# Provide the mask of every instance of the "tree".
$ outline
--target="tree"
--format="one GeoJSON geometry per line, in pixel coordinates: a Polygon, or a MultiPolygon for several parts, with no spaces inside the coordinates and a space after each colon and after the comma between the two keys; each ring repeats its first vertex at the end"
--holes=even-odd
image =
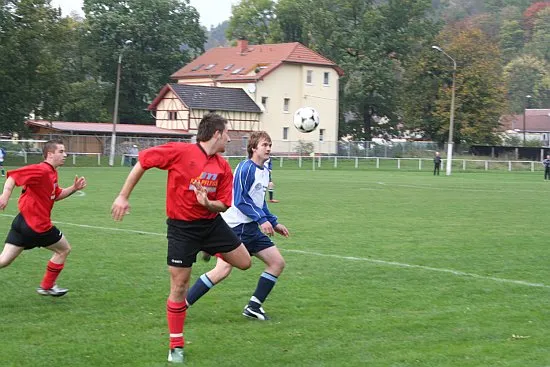
{"type": "Polygon", "coordinates": [[[524,50],[547,62],[550,62],[550,6],[538,11],[535,17],[534,24],[532,31],[532,36],[530,42],[526,46],[524,50]]]}
{"type": "Polygon", "coordinates": [[[84,0],[84,9],[88,30],[85,41],[97,66],[97,71],[102,81],[111,82],[111,98],[114,98],[114,88],[116,80],[117,61],[126,40],[133,40],[132,46],[124,50],[120,91],[120,121],[131,123],[152,123],[153,119],[145,109],[165,83],[169,81],[169,75],[187,63],[203,49],[205,38],[204,30],[199,26],[199,13],[190,5],[188,0],[84,0]]]}
{"type": "Polygon", "coordinates": [[[506,20],[501,23],[500,34],[500,47],[502,56],[502,60],[506,63],[517,56],[521,51],[523,47],[523,43],[524,33],[519,22],[515,20],[506,20]]]}
{"type": "MultiPolygon", "coordinates": [[[[447,44],[446,52],[454,57],[458,66],[456,78],[455,117],[455,142],[478,143],[490,143],[496,140],[495,132],[499,125],[499,118],[505,110],[505,91],[503,87],[502,72],[499,61],[500,56],[498,48],[480,29],[473,28],[460,31],[460,33],[448,26],[440,35],[439,39],[441,44],[447,44]]],[[[449,121],[450,111],[451,89],[450,84],[442,85],[433,114],[436,119],[440,121],[441,125],[440,133],[444,136],[448,134],[448,126],[446,122],[449,121]]]]}
{"type": "Polygon", "coordinates": [[[31,112],[35,112],[38,116],[49,119],[55,118],[64,95],[64,86],[62,78],[63,66],[60,56],[60,46],[66,38],[66,34],[60,22],[60,16],[59,11],[50,7],[49,1],[41,0],[15,0],[2,3],[0,14],[0,93],[0,128],[4,133],[21,132],[25,131],[24,122],[31,112]]]}
{"type": "Polygon", "coordinates": [[[226,34],[229,39],[246,39],[255,44],[271,43],[277,40],[279,32],[277,23],[275,21],[275,2],[271,0],[243,0],[238,4],[232,6],[232,15],[229,21],[229,26],[226,34]]]}
{"type": "Polygon", "coordinates": [[[526,55],[517,57],[504,67],[504,80],[508,92],[507,96],[509,105],[509,110],[514,113],[521,113],[527,106],[526,96],[531,95],[529,103],[531,107],[537,107],[542,108],[547,106],[547,102],[550,96],[550,73],[544,61],[533,56],[526,55]]]}

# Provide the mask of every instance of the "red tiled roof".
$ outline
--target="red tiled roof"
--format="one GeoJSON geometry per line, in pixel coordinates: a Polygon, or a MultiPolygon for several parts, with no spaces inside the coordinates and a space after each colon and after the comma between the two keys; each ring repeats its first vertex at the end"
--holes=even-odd
{"type": "MultiPolygon", "coordinates": [[[[526,119],[525,120],[525,131],[532,132],[550,132],[550,109],[527,109],[525,112],[526,119]]],[[[500,120],[504,130],[518,130],[523,131],[524,128],[523,123],[523,114],[516,115],[505,116],[500,120]]]]}
{"type": "MultiPolygon", "coordinates": [[[[29,120],[25,123],[29,126],[47,127],[62,132],[84,132],[107,133],[111,133],[113,128],[112,123],[71,122],[69,122],[38,120],[29,120]]],[[[156,125],[119,124],[116,124],[116,133],[121,134],[150,135],[187,135],[189,134],[187,130],[174,130],[158,128],[156,125]]]]}
{"type": "Polygon", "coordinates": [[[170,76],[174,79],[191,78],[211,78],[219,81],[246,82],[261,79],[284,63],[296,63],[332,67],[342,76],[344,71],[333,62],[314,51],[297,42],[276,44],[249,45],[246,41],[241,40],[236,47],[224,47],[212,48],[170,76]],[[242,68],[238,73],[234,72],[242,68]],[[259,71],[255,72],[258,67],[259,71]]]}

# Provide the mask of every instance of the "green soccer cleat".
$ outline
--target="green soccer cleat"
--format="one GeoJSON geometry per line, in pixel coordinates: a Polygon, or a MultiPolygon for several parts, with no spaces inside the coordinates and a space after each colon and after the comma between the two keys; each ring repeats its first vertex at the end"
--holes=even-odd
{"type": "Polygon", "coordinates": [[[183,348],[179,347],[177,347],[170,350],[168,354],[168,362],[175,363],[184,363],[184,353],[183,348]]]}

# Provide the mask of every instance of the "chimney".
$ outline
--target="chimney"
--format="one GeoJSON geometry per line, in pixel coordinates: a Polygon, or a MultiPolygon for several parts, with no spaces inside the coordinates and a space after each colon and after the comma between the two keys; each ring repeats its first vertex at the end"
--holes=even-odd
{"type": "Polygon", "coordinates": [[[247,51],[248,47],[248,40],[244,39],[240,39],[238,40],[237,41],[237,50],[239,54],[243,54],[247,51]]]}

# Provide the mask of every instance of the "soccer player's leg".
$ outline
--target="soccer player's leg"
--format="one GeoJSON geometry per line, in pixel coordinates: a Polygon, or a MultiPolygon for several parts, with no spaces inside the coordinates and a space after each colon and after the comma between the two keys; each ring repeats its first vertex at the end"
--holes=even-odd
{"type": "Polygon", "coordinates": [[[7,235],[5,242],[4,248],[0,254],[0,268],[6,267],[12,263],[21,253],[26,247],[25,246],[26,239],[24,235],[21,231],[22,216],[19,214],[13,219],[10,230],[7,235]]]}
{"type": "Polygon", "coordinates": [[[24,247],[14,245],[14,244],[9,243],[5,243],[4,247],[1,253],[0,254],[0,268],[6,267],[7,266],[11,264],[21,253],[24,249],[24,247]]]}
{"type": "Polygon", "coordinates": [[[42,239],[47,242],[40,244],[54,253],[48,262],[44,275],[39,288],[37,288],[37,292],[42,295],[47,295],[57,297],[65,295],[68,291],[68,289],[57,286],[56,281],[64,267],[67,258],[71,251],[71,247],[64,235],[54,226],[42,239]],[[52,244],[47,244],[54,241],[56,241],[52,244]]]}
{"type": "Polygon", "coordinates": [[[229,263],[225,262],[219,254],[216,254],[217,260],[216,266],[213,269],[206,273],[201,275],[189,290],[186,297],[187,305],[190,306],[207,293],[211,289],[217,284],[229,276],[230,272],[231,274],[232,267],[229,263]]]}
{"type": "Polygon", "coordinates": [[[273,245],[257,252],[254,255],[263,261],[267,265],[264,271],[260,276],[258,280],[257,286],[252,296],[243,311],[243,315],[247,317],[265,321],[269,319],[262,306],[266,299],[273,289],[285,267],[285,261],[276,246],[273,245]]]}
{"type": "Polygon", "coordinates": [[[184,344],[184,329],[187,307],[185,299],[186,291],[188,287],[191,274],[191,266],[187,267],[183,267],[169,266],[170,280],[170,293],[168,298],[166,307],[167,313],[167,320],[169,331],[169,346],[168,361],[174,363],[184,363],[184,358],[183,352],[184,344]]]}

